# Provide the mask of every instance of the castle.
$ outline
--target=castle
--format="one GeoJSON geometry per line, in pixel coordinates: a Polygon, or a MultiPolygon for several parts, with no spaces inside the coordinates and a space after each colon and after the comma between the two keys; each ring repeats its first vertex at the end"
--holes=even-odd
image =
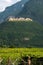
{"type": "Polygon", "coordinates": [[[13,17],[9,17],[8,20],[11,21],[32,21],[32,19],[30,18],[21,18],[23,17],[17,18],[13,17]]]}

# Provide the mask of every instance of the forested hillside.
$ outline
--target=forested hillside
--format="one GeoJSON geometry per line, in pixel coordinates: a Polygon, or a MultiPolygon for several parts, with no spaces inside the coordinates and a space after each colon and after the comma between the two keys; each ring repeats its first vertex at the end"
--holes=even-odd
{"type": "Polygon", "coordinates": [[[43,26],[40,24],[34,21],[7,21],[1,24],[0,25],[0,47],[43,47],[43,26]]]}

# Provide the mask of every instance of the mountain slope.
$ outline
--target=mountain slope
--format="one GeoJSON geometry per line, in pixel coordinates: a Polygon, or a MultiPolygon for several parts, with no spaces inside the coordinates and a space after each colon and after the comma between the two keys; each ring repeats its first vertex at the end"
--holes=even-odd
{"type": "Polygon", "coordinates": [[[17,15],[20,17],[29,17],[33,19],[38,21],[43,24],[43,0],[29,0],[24,6],[23,10],[17,15]]]}
{"type": "Polygon", "coordinates": [[[1,24],[0,25],[0,46],[3,47],[43,47],[43,26],[41,24],[37,23],[34,21],[17,21],[19,22],[15,21],[10,22],[12,21],[7,21],[1,24]]]}
{"type": "Polygon", "coordinates": [[[22,1],[18,2],[15,4],[11,6],[6,8],[4,12],[0,13],[0,23],[4,21],[7,17],[12,16],[14,16],[15,17],[22,9],[24,5],[28,0],[20,0],[22,1]]]}

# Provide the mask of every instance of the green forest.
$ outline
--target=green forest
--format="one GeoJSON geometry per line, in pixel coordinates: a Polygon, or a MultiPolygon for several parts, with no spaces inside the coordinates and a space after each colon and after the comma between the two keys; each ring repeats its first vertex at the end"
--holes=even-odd
{"type": "Polygon", "coordinates": [[[5,21],[4,23],[0,24],[0,47],[26,47],[24,48],[29,47],[43,47],[43,26],[41,24],[34,21],[5,21]]]}

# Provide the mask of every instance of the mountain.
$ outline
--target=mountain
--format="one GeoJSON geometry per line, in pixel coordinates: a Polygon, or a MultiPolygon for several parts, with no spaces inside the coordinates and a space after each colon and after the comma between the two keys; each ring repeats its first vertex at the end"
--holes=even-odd
{"type": "Polygon", "coordinates": [[[4,12],[0,13],[0,23],[4,21],[7,17],[12,16],[14,16],[15,17],[22,9],[24,5],[28,0],[22,0],[18,2],[17,3],[12,5],[12,6],[7,7],[4,12]]]}
{"type": "Polygon", "coordinates": [[[27,47],[43,47],[43,26],[40,24],[34,21],[6,21],[0,24],[0,47],[24,47],[22,48],[27,47]]]}
{"type": "Polygon", "coordinates": [[[4,12],[0,13],[0,23],[4,21],[4,20],[10,16],[17,17],[24,17],[28,18],[26,17],[32,18],[32,19],[37,21],[41,23],[42,25],[43,23],[43,0],[20,0],[22,1],[15,3],[17,4],[13,4],[12,6],[6,8],[4,12]]]}
{"type": "Polygon", "coordinates": [[[29,0],[24,6],[22,10],[17,16],[22,17],[27,17],[25,18],[29,17],[33,19],[38,21],[43,24],[43,0],[29,0]]]}

